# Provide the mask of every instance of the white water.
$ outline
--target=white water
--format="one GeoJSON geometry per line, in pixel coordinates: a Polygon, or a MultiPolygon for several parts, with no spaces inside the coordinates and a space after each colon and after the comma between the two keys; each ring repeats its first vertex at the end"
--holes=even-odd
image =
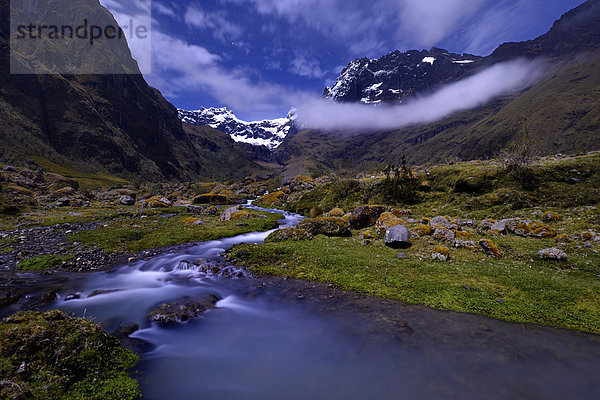
{"type": "MultiPolygon", "coordinates": [[[[194,265],[198,259],[223,263],[217,256],[237,243],[262,243],[270,232],[262,232],[184,247],[174,252],[135,262],[110,272],[74,275],[55,307],[94,319],[110,331],[119,325],[139,324],[141,328],[131,336],[154,344],[154,350],[142,355],[139,379],[145,399],[239,399],[243,400],[348,399],[507,399],[517,398],[572,399],[600,398],[596,375],[600,362],[600,340],[566,332],[528,328],[460,315],[432,311],[417,313],[412,317],[420,330],[401,338],[374,336],[359,322],[352,324],[353,316],[347,314],[321,313],[299,303],[282,302],[277,294],[258,290],[259,282],[231,265],[226,278],[194,265]],[[216,309],[184,324],[169,326],[147,323],[144,315],[156,305],[199,293],[214,293],[221,297],[216,309]],[[456,324],[456,334],[448,337],[451,328],[436,336],[436,327],[456,324]],[[495,332],[484,334],[478,325],[483,322],[494,327],[495,332]],[[119,290],[90,297],[95,290],[119,290]],[[65,300],[66,296],[79,292],[80,299],[65,300]]],[[[302,217],[286,212],[283,226],[294,226],[302,217]]]]}

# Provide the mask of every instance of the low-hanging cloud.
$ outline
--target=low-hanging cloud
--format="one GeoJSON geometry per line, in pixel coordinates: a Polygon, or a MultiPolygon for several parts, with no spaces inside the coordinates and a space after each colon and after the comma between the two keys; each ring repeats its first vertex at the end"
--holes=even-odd
{"type": "Polygon", "coordinates": [[[382,105],[374,107],[361,104],[337,103],[326,100],[311,100],[305,99],[297,110],[298,120],[303,128],[352,133],[395,129],[438,121],[455,113],[479,107],[500,96],[521,90],[540,78],[544,70],[544,62],[517,60],[492,66],[470,77],[445,86],[433,94],[417,98],[401,105],[391,106],[382,105]]]}

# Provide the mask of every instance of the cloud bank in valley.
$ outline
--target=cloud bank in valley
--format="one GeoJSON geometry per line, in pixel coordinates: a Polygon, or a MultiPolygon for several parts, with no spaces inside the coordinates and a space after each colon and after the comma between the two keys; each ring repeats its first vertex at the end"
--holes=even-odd
{"type": "Polygon", "coordinates": [[[361,104],[337,103],[321,99],[304,99],[297,110],[298,120],[303,128],[330,131],[343,131],[349,133],[396,129],[438,121],[460,111],[464,111],[481,106],[500,96],[521,90],[540,78],[544,71],[544,64],[540,61],[531,61],[517,60],[492,66],[470,77],[443,87],[435,93],[417,98],[400,105],[392,106],[381,105],[376,107],[361,104]]]}

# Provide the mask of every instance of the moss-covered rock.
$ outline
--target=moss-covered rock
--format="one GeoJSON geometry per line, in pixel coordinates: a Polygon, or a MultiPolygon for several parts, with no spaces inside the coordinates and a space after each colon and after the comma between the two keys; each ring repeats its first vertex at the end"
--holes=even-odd
{"type": "Polygon", "coordinates": [[[404,223],[404,221],[390,212],[383,212],[380,216],[375,224],[375,229],[377,233],[381,236],[385,235],[386,231],[393,226],[399,225],[404,223]]]}
{"type": "Polygon", "coordinates": [[[127,350],[123,349],[117,339],[107,334],[96,324],[88,320],[70,317],[60,311],[49,311],[44,313],[22,312],[6,318],[0,325],[0,375],[2,383],[0,387],[0,399],[65,399],[118,400],[139,399],[141,395],[137,382],[126,374],[126,370],[133,367],[138,361],[138,356],[127,350]]]}
{"type": "Polygon", "coordinates": [[[322,234],[326,236],[334,237],[338,236],[343,237],[351,236],[350,225],[346,219],[334,217],[320,217],[318,218],[311,218],[305,219],[298,224],[298,228],[306,231],[313,235],[317,235],[322,234]]]}
{"type": "Polygon", "coordinates": [[[166,208],[171,206],[173,204],[167,198],[160,196],[154,196],[142,202],[143,206],[143,207],[152,208],[166,208]]]}
{"type": "Polygon", "coordinates": [[[255,204],[260,205],[258,206],[273,207],[283,205],[287,199],[287,195],[283,191],[279,190],[274,192],[266,194],[258,198],[255,204]]]}
{"type": "Polygon", "coordinates": [[[380,206],[375,206],[365,205],[367,206],[362,206],[355,209],[350,218],[350,224],[353,229],[361,229],[372,226],[376,223],[380,216],[386,211],[386,207],[380,206]]]}
{"type": "Polygon", "coordinates": [[[337,208],[333,208],[333,209],[324,215],[327,217],[343,217],[345,214],[344,210],[340,208],[336,207],[337,208]]]}
{"type": "Polygon", "coordinates": [[[421,237],[425,236],[429,236],[433,235],[434,231],[432,227],[428,225],[423,224],[419,224],[413,228],[412,232],[421,237]]]}
{"type": "Polygon", "coordinates": [[[544,215],[545,220],[551,222],[557,222],[561,220],[561,216],[557,213],[553,212],[546,212],[544,215]]]}
{"type": "Polygon", "coordinates": [[[482,239],[479,243],[482,248],[486,254],[493,257],[498,259],[502,258],[502,254],[500,248],[492,241],[488,239],[482,239]]]}
{"type": "Polygon", "coordinates": [[[291,227],[289,228],[283,228],[276,231],[272,233],[265,239],[265,243],[272,243],[284,241],[289,240],[295,241],[300,240],[311,240],[313,236],[307,230],[291,227]]]}
{"type": "Polygon", "coordinates": [[[432,260],[447,261],[450,259],[450,249],[447,247],[438,245],[433,249],[432,256],[432,260]]]}
{"type": "Polygon", "coordinates": [[[212,193],[202,194],[194,198],[193,203],[196,204],[207,204],[220,205],[224,205],[228,203],[228,199],[226,195],[222,194],[212,193]]]}

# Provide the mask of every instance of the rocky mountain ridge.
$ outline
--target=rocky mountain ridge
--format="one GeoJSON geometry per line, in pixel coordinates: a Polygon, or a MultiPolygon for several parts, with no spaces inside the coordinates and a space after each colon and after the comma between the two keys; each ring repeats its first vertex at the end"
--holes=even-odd
{"type": "Polygon", "coordinates": [[[295,110],[292,109],[285,118],[249,122],[238,119],[230,109],[225,108],[203,108],[193,111],[187,111],[182,109],[178,109],[179,118],[185,123],[200,126],[209,126],[220,131],[229,134],[234,141],[259,146],[264,146],[270,149],[274,149],[278,147],[286,136],[297,132],[295,110]]]}

